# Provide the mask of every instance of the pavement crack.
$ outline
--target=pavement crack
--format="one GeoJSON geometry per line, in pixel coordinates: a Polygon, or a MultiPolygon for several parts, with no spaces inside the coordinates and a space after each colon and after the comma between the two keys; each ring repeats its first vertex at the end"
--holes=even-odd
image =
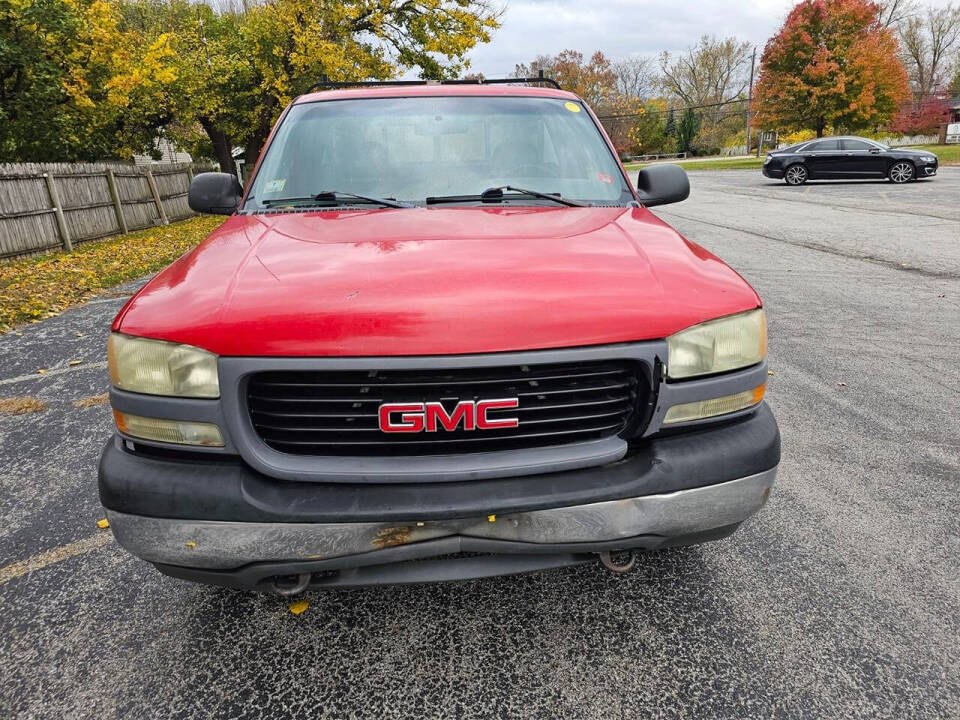
{"type": "Polygon", "coordinates": [[[960,274],[944,271],[937,271],[911,266],[906,266],[897,262],[875,256],[852,252],[818,244],[791,240],[750,230],[744,228],[706,220],[670,211],[664,214],[684,220],[741,233],[797,247],[819,251],[824,253],[856,260],[865,261],[899,271],[937,279],[948,279],[953,280],[960,279],[960,274]]]}
{"type": "Polygon", "coordinates": [[[933,212],[908,209],[897,206],[888,206],[876,204],[867,204],[862,201],[858,202],[829,202],[822,200],[821,196],[811,197],[806,195],[813,186],[807,186],[806,190],[798,196],[788,196],[781,191],[769,196],[761,192],[725,189],[721,191],[714,189],[697,190],[698,192],[719,194],[724,196],[735,195],[762,201],[772,199],[779,201],[806,204],[811,204],[836,210],[856,210],[860,212],[893,216],[911,215],[917,217],[925,217],[938,220],[957,221],[957,213],[940,214],[933,212]]]}

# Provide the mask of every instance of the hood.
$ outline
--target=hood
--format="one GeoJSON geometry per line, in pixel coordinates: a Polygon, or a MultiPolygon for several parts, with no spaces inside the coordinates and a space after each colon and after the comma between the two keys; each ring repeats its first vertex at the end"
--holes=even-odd
{"type": "Polygon", "coordinates": [[[699,322],[759,306],[755,291],[724,263],[641,208],[431,207],[234,216],[195,249],[155,277],[120,311],[113,328],[121,332],[194,345],[227,356],[366,356],[480,353],[591,345],[661,338],[699,322]]]}
{"type": "Polygon", "coordinates": [[[887,152],[893,152],[899,155],[913,157],[925,156],[930,157],[936,157],[936,153],[930,151],[905,148],[892,148],[887,152]]]}

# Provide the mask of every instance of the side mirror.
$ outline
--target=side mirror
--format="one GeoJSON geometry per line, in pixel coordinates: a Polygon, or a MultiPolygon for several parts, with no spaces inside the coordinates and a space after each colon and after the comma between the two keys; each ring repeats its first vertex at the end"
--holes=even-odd
{"type": "Polygon", "coordinates": [[[690,191],[689,181],[686,173],[680,166],[671,164],[663,164],[648,167],[639,171],[637,179],[637,189],[642,203],[648,207],[673,203],[682,201],[688,198],[690,191]]]}
{"type": "Polygon", "coordinates": [[[243,194],[243,189],[236,176],[228,173],[209,172],[196,175],[190,185],[188,193],[188,204],[191,209],[200,213],[230,215],[236,211],[243,194]]]}

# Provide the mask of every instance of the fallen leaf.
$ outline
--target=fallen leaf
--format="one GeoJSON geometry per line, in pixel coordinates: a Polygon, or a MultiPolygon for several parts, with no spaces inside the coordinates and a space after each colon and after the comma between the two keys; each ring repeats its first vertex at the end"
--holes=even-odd
{"type": "Polygon", "coordinates": [[[197,547],[196,546],[196,542],[190,541],[189,541],[185,543],[186,547],[191,548],[197,547]]]}
{"type": "Polygon", "coordinates": [[[109,523],[108,519],[104,518],[99,520],[98,520],[96,524],[97,524],[98,528],[103,529],[109,528],[109,523]]]}
{"type": "Polygon", "coordinates": [[[79,408],[86,408],[108,404],[109,400],[109,393],[104,393],[98,395],[86,396],[72,402],[74,407],[79,408]]]}
{"type": "Polygon", "coordinates": [[[844,387],[847,385],[845,382],[837,382],[837,386],[844,387]]]}
{"type": "Polygon", "coordinates": [[[48,371],[44,368],[42,368],[37,370],[37,373],[42,375],[43,374],[44,374],[48,371]]]}
{"type": "Polygon", "coordinates": [[[290,612],[295,615],[298,615],[304,612],[309,606],[309,601],[305,600],[301,600],[290,603],[288,607],[290,612]]]}
{"type": "Polygon", "coordinates": [[[74,360],[70,360],[69,363],[70,366],[75,366],[80,364],[84,361],[77,359],[74,360]]]}
{"type": "MultiPolygon", "coordinates": [[[[106,291],[105,297],[130,297],[130,291],[107,291],[120,283],[154,273],[195,246],[222,222],[222,218],[200,217],[156,228],[84,243],[70,252],[59,252],[4,262],[0,267],[0,334],[22,323],[39,322],[41,318],[55,317],[65,309],[106,291]]],[[[83,337],[83,333],[74,333],[78,337],[83,337]]]]}
{"type": "Polygon", "coordinates": [[[0,413],[14,414],[17,415],[43,411],[47,408],[46,404],[37,398],[29,396],[24,396],[20,397],[0,398],[0,413]]]}
{"type": "Polygon", "coordinates": [[[767,373],[769,376],[773,376],[775,374],[774,371],[770,370],[768,370],[767,373]]]}

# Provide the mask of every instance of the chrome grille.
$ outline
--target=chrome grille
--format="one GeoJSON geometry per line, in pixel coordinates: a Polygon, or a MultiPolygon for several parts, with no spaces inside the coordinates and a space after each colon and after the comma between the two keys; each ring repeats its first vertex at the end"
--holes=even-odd
{"type": "Polygon", "coordinates": [[[606,361],[419,370],[288,370],[253,373],[247,385],[247,402],[253,427],[261,439],[273,449],[289,454],[327,456],[403,456],[470,453],[553,446],[620,435],[631,426],[644,397],[636,361],[606,361]],[[519,408],[489,412],[490,420],[517,417],[518,427],[489,430],[444,430],[428,433],[387,433],[380,430],[378,410],[382,404],[440,402],[449,414],[458,402],[517,397],[519,408]]]}

